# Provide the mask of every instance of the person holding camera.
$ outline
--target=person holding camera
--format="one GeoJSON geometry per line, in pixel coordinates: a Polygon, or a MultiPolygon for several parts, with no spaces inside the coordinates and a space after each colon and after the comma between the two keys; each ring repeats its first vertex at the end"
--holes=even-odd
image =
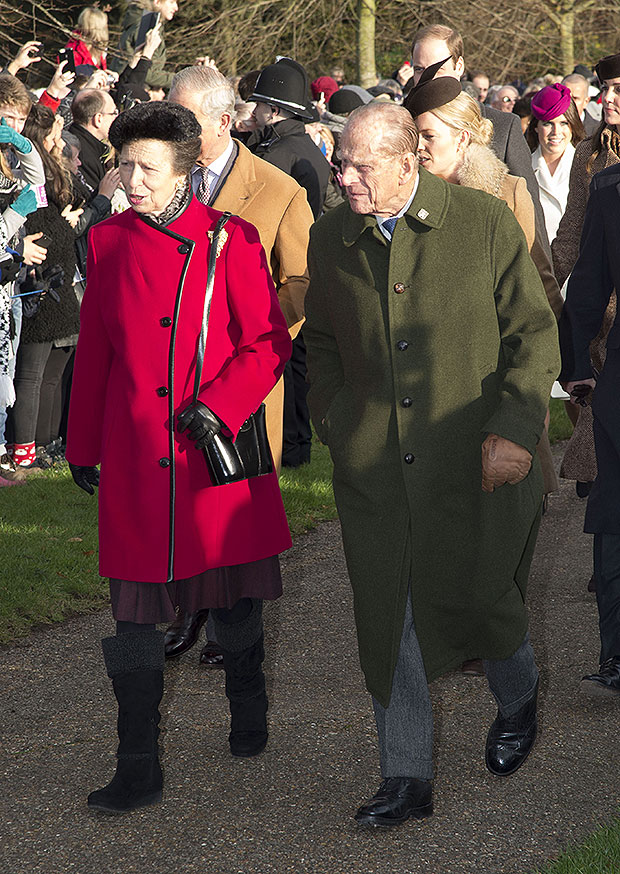
{"type": "Polygon", "coordinates": [[[97,69],[107,70],[107,63],[106,58],[109,39],[108,28],[108,17],[106,12],[94,6],[90,6],[82,10],[78,17],[77,26],[71,38],[66,44],[65,48],[73,52],[75,66],[87,65],[97,69]]]}
{"type": "Polygon", "coordinates": [[[26,227],[29,232],[44,235],[47,252],[45,266],[31,271],[21,287],[24,314],[14,382],[16,399],[9,418],[8,428],[12,438],[14,462],[20,470],[47,465],[45,446],[58,436],[60,410],[55,398],[58,385],[79,331],[79,305],[73,287],[76,259],[73,229],[83,210],[73,208],[73,194],[68,176],[61,162],[57,120],[51,110],[39,103],[32,106],[23,130],[42,158],[46,179],[45,187],[48,205],[27,216],[26,227]],[[37,446],[42,464],[37,462],[37,446]],[[63,338],[67,343],[55,346],[63,338]]]}
{"type": "Polygon", "coordinates": [[[110,61],[110,68],[120,73],[124,68],[127,60],[141,45],[146,37],[141,27],[142,21],[145,15],[151,14],[153,26],[159,25],[161,38],[152,57],[152,63],[146,78],[146,84],[149,89],[169,89],[174,73],[165,69],[167,59],[164,32],[165,26],[172,21],[178,10],[178,0],[146,0],[140,3],[134,2],[128,4],[122,23],[123,31],[120,38],[118,55],[110,61]]]}
{"type": "Polygon", "coordinates": [[[41,233],[26,235],[24,227],[27,216],[37,209],[37,192],[44,185],[45,175],[41,157],[30,141],[22,133],[32,102],[24,85],[12,75],[1,74],[0,80],[0,209],[2,213],[0,220],[0,246],[7,256],[0,280],[0,477],[7,482],[25,478],[23,471],[18,471],[6,446],[5,431],[8,409],[14,402],[15,396],[13,382],[17,350],[19,345],[22,311],[22,299],[15,296],[15,282],[10,278],[18,259],[31,266],[43,263],[47,251],[36,243],[41,233]],[[9,258],[7,247],[18,254],[9,258]]]}

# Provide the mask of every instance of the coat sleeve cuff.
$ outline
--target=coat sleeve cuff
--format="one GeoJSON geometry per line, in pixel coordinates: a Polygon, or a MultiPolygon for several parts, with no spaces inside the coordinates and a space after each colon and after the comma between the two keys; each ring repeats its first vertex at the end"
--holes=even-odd
{"type": "Polygon", "coordinates": [[[545,412],[543,411],[538,425],[533,422],[530,411],[528,415],[523,409],[515,409],[507,410],[501,407],[485,424],[482,430],[485,437],[489,434],[495,434],[511,441],[523,447],[533,456],[544,428],[544,418],[545,412]]]}

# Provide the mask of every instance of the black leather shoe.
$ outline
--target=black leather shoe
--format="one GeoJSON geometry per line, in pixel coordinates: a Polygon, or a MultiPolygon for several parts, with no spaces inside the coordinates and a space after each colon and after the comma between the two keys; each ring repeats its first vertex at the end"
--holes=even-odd
{"type": "Polygon", "coordinates": [[[379,827],[390,827],[401,824],[410,818],[421,819],[431,816],[433,811],[431,782],[408,777],[393,777],[383,780],[377,793],[357,811],[354,818],[358,824],[379,827]]]}
{"type": "Polygon", "coordinates": [[[582,692],[595,697],[612,697],[620,694],[620,657],[615,656],[608,659],[600,665],[598,673],[584,676],[581,682],[580,688],[582,692]]]}
{"type": "Polygon", "coordinates": [[[205,609],[192,613],[188,613],[178,610],[176,619],[168,628],[165,633],[164,643],[165,657],[170,658],[179,656],[186,652],[194,646],[198,639],[200,631],[208,618],[209,610],[205,609]]]}
{"type": "Polygon", "coordinates": [[[524,762],[532,749],[537,733],[537,705],[538,685],[537,681],[534,693],[516,714],[508,718],[502,717],[499,711],[488,733],[486,744],[485,763],[490,772],[498,776],[507,776],[515,772],[524,762]]]}
{"type": "Polygon", "coordinates": [[[205,665],[206,667],[224,669],[224,658],[221,649],[217,643],[212,641],[207,641],[201,652],[199,660],[201,664],[205,665]]]}

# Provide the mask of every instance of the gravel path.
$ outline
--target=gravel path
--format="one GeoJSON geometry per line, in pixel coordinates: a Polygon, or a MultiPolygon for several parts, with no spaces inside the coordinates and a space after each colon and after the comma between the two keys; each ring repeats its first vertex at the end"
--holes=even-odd
{"type": "Polygon", "coordinates": [[[0,724],[0,874],[124,874],[129,871],[144,874],[285,874],[467,874],[527,874],[613,815],[618,803],[616,746],[618,702],[591,703],[579,697],[579,677],[596,667],[598,651],[595,598],[585,590],[591,571],[590,538],[581,533],[584,504],[575,497],[573,483],[563,482],[543,521],[530,582],[531,634],[541,671],[541,733],[536,747],[522,771],[504,780],[490,776],[483,763],[484,740],[495,709],[484,680],[451,674],[431,685],[436,719],[435,817],[422,823],[412,821],[390,832],[359,830],[351,817],[359,803],[375,792],[379,781],[373,716],[358,664],[350,596],[337,523],[329,523],[297,541],[283,561],[286,595],[266,611],[267,661],[271,737],[266,751],[255,760],[232,760],[227,747],[228,719],[222,672],[211,672],[197,665],[198,648],[167,667],[162,736],[166,785],[163,805],[115,818],[92,814],[85,807],[86,794],[107,782],[114,770],[114,701],[101,659],[99,639],[113,631],[107,612],[77,619],[35,634],[14,647],[0,650],[1,719],[0,724]]]}

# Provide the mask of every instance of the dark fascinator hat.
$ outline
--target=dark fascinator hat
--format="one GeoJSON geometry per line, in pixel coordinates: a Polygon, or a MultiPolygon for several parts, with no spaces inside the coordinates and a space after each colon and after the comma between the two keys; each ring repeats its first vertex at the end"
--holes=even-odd
{"type": "Polygon", "coordinates": [[[181,105],[160,101],[137,104],[119,115],[110,126],[109,141],[119,151],[126,143],[144,139],[150,139],[173,143],[183,143],[199,138],[201,134],[201,126],[192,112],[181,105]]]}
{"type": "Polygon", "coordinates": [[[450,76],[442,76],[437,79],[433,78],[437,72],[449,58],[447,58],[426,68],[416,86],[411,89],[404,100],[404,106],[414,118],[426,112],[431,111],[452,101],[461,93],[461,85],[459,80],[450,76]]]}
{"type": "Polygon", "coordinates": [[[603,58],[597,63],[594,69],[598,76],[600,81],[616,78],[620,78],[620,53],[616,54],[610,55],[603,58]]]}
{"type": "Polygon", "coordinates": [[[546,86],[534,94],[531,101],[531,106],[532,114],[538,119],[542,121],[549,121],[562,115],[566,112],[570,105],[571,101],[571,93],[568,87],[560,83],[556,83],[550,86],[546,86]]]}

